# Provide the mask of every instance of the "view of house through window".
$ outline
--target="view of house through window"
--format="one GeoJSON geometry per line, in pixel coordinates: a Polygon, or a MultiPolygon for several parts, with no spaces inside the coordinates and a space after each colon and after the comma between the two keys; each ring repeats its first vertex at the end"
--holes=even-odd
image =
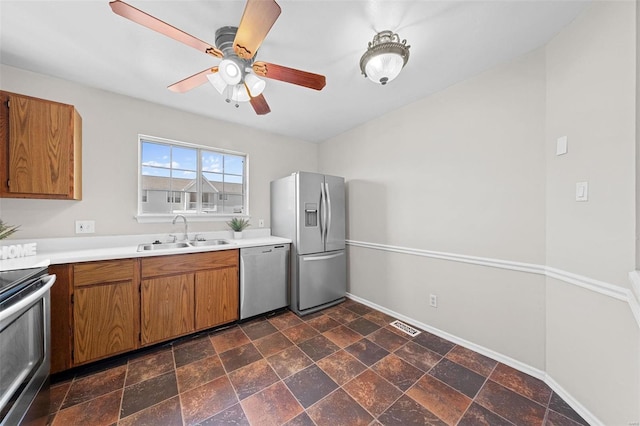
{"type": "Polygon", "coordinates": [[[140,141],[141,158],[140,169],[139,214],[178,214],[225,215],[246,214],[246,182],[245,173],[246,155],[215,150],[209,147],[199,146],[141,136],[140,141]]]}

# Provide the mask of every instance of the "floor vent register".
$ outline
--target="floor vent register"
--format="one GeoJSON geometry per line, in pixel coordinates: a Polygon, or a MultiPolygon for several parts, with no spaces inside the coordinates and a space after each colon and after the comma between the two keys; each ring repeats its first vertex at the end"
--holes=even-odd
{"type": "Polygon", "coordinates": [[[392,322],[391,321],[390,325],[413,337],[417,336],[420,332],[420,331],[398,320],[396,320],[392,322]]]}

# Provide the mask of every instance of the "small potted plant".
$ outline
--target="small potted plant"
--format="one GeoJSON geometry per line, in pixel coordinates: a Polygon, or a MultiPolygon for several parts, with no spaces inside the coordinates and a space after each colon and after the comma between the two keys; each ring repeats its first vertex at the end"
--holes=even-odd
{"type": "Polygon", "coordinates": [[[230,220],[227,224],[234,232],[234,239],[241,239],[243,230],[249,226],[250,226],[249,219],[235,217],[230,220]]]}
{"type": "Polygon", "coordinates": [[[17,231],[20,226],[21,225],[6,225],[0,218],[0,239],[4,239],[8,237],[17,231]]]}

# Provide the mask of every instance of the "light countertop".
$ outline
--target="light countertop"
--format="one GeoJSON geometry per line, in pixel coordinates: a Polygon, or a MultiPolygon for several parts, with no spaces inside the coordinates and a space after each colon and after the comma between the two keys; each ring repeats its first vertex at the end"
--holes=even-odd
{"type": "MultiPolygon", "coordinates": [[[[198,235],[208,239],[226,239],[230,244],[199,247],[190,247],[145,251],[138,251],[138,245],[152,243],[157,240],[163,242],[168,242],[168,234],[145,234],[141,235],[77,237],[18,240],[7,239],[0,242],[0,246],[5,246],[31,243],[35,242],[37,246],[37,255],[12,259],[0,260],[0,270],[22,269],[59,264],[104,260],[195,253],[235,249],[260,246],[291,243],[291,240],[270,235],[270,228],[243,231],[243,239],[233,239],[231,231],[208,232],[199,232],[198,235]]],[[[196,235],[190,234],[191,239],[196,235]]]]}

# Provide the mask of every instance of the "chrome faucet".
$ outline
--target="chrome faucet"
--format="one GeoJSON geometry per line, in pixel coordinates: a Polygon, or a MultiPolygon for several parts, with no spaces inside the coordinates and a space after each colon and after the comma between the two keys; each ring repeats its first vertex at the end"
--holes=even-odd
{"type": "Polygon", "coordinates": [[[184,241],[188,241],[188,225],[187,220],[185,216],[181,214],[177,214],[173,219],[172,223],[175,225],[178,218],[182,218],[184,222],[184,234],[183,239],[184,241]]]}

